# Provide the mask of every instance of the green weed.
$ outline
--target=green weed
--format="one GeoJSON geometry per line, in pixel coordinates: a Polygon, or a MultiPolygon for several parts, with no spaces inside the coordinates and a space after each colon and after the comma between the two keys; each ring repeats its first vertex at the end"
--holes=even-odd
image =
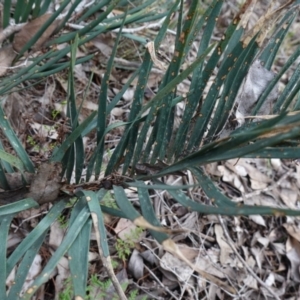
{"type": "Polygon", "coordinates": [[[117,238],[116,243],[116,248],[118,257],[123,261],[125,261],[131,253],[131,252],[135,245],[135,241],[139,238],[140,235],[143,231],[143,229],[139,227],[138,227],[135,229],[130,231],[130,234],[126,234],[125,236],[126,240],[121,239],[117,238]]]}

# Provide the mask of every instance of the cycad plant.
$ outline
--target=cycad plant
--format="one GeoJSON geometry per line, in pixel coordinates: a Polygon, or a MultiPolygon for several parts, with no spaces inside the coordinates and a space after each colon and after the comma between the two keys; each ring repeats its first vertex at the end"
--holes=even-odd
{"type": "MultiPolygon", "coordinates": [[[[0,95],[4,101],[9,94],[39,83],[44,79],[63,70],[68,70],[67,124],[61,142],[56,144],[48,161],[35,164],[0,107],[0,124],[5,141],[0,150],[0,182],[3,190],[0,211],[0,267],[0,299],[30,299],[42,285],[51,279],[52,273],[63,256],[68,256],[74,295],[79,299],[86,297],[91,226],[94,226],[100,256],[120,298],[127,299],[112,268],[103,213],[128,219],[137,225],[149,229],[151,234],[165,249],[183,260],[212,283],[231,293],[235,293],[235,287],[192,266],[169,236],[176,231],[162,226],[154,210],[150,197],[153,190],[166,190],[171,199],[190,210],[205,214],[298,216],[300,211],[277,207],[254,206],[237,204],[227,197],[204,171],[203,165],[235,158],[247,157],[296,159],[300,157],[299,146],[300,131],[299,65],[295,68],[289,82],[283,90],[276,92],[276,86],[285,72],[294,65],[300,54],[299,46],[276,75],[270,71],[278,50],[298,12],[298,1],[289,1],[284,6],[268,11],[252,28],[245,30],[255,1],[246,1],[228,27],[219,42],[210,41],[224,1],[211,1],[204,14],[201,1],[193,0],[187,7],[184,1],[162,1],[159,6],[153,2],[125,1],[96,1],[84,7],[80,1],[65,0],[34,29],[22,42],[21,31],[12,36],[7,33],[4,45],[12,45],[18,53],[13,55],[7,69],[25,59],[25,65],[4,74],[0,82],[0,95]],[[80,122],[81,105],[77,105],[74,74],[75,66],[92,60],[94,53],[77,58],[77,49],[103,33],[116,29],[118,34],[101,83],[97,110],[80,122]],[[109,82],[120,39],[125,37],[144,45],[146,49],[141,63],[119,92],[108,100],[109,82]],[[52,223],[68,210],[69,217],[67,230],[60,245],[46,262],[43,269],[30,285],[24,289],[24,282],[34,259],[47,240],[47,234],[52,223]],[[51,201],[53,205],[32,231],[8,254],[7,239],[12,222],[18,213],[51,201]],[[144,95],[152,67],[162,65],[156,53],[165,37],[168,29],[175,16],[177,21],[173,56],[153,98],[145,104],[144,95]],[[109,123],[108,118],[134,79],[137,81],[128,118],[123,122],[109,123]],[[136,34],[122,33],[122,28],[161,19],[160,29],[152,42],[136,34]],[[194,179],[193,184],[172,186],[164,181],[170,174],[185,177],[188,172],[194,179]],[[108,149],[105,144],[107,135],[116,128],[123,128],[123,133],[114,149],[108,149]],[[95,148],[87,160],[83,139],[95,131],[95,148]],[[191,197],[194,188],[201,188],[211,201],[209,206],[191,197]],[[187,60],[192,44],[201,37],[196,58],[187,64],[187,60]],[[103,200],[110,189],[118,208],[108,207],[103,200]],[[189,79],[189,92],[185,95],[178,92],[177,85],[189,79]],[[18,173],[21,179],[18,188],[13,188],[8,176],[18,173]],[[130,201],[127,193],[128,189],[135,189],[139,204],[130,201]],[[8,290],[6,286],[7,278],[13,269],[16,273],[13,284],[8,290]],[[178,104],[183,104],[182,116],[178,117],[176,111],[178,104]],[[38,47],[46,50],[38,55],[33,55],[38,47]],[[72,32],[63,30],[73,23],[72,32]],[[111,15],[114,10],[120,14],[111,15]]],[[[52,1],[7,1],[3,3],[3,29],[8,28],[12,17],[17,25],[41,17],[53,7],[52,1]]]]}

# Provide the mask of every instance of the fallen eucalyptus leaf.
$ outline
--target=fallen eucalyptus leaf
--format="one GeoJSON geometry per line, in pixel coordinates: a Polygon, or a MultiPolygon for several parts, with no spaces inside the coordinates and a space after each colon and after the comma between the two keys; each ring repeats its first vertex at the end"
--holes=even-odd
{"type": "MultiPolygon", "coordinates": [[[[238,106],[236,114],[238,121],[240,125],[244,123],[244,117],[249,116],[252,110],[256,104],[260,96],[274,77],[275,73],[264,68],[259,60],[255,60],[250,68],[246,77],[242,85],[238,94],[237,99],[238,106]]],[[[278,95],[277,87],[276,85],[258,111],[258,115],[267,115],[271,113],[273,105],[278,95]]]]}
{"type": "Polygon", "coordinates": [[[286,255],[290,262],[291,266],[291,274],[290,272],[291,279],[295,280],[294,281],[299,283],[300,281],[300,244],[296,239],[291,236],[290,236],[287,241],[286,244],[286,255]]]}
{"type": "MultiPolygon", "coordinates": [[[[13,42],[13,47],[16,52],[20,52],[23,47],[30,41],[43,25],[52,15],[53,14],[47,13],[33,20],[25,25],[15,36],[13,42]]],[[[31,49],[35,51],[41,48],[43,45],[49,38],[57,27],[59,23],[59,22],[58,18],[52,22],[33,46],[31,49]]]]}
{"type": "Polygon", "coordinates": [[[3,76],[7,71],[16,55],[13,50],[11,45],[10,45],[0,49],[0,76],[3,76]]]}
{"type": "Polygon", "coordinates": [[[131,256],[129,261],[128,268],[136,280],[137,280],[141,279],[144,275],[144,271],[143,273],[144,267],[144,263],[142,258],[139,253],[136,249],[134,249],[131,256]]]}
{"type": "Polygon", "coordinates": [[[43,163],[39,168],[37,173],[34,177],[31,184],[29,192],[26,197],[32,197],[36,201],[41,204],[43,203],[55,201],[60,191],[62,185],[61,180],[61,171],[62,171],[60,163],[43,163]]]}
{"type": "Polygon", "coordinates": [[[215,231],[217,243],[219,244],[220,250],[220,259],[221,265],[225,265],[231,262],[232,260],[232,258],[230,256],[233,251],[229,245],[226,241],[222,227],[218,224],[216,224],[215,227],[215,231]]]}

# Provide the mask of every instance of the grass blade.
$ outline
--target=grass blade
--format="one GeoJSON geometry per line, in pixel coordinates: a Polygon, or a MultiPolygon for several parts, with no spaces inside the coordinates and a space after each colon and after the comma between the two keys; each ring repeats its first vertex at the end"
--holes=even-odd
{"type": "Polygon", "coordinates": [[[232,54],[234,56],[239,56],[227,75],[226,74],[226,79],[221,96],[218,102],[218,105],[211,123],[210,129],[206,137],[206,141],[211,140],[214,135],[219,133],[223,128],[226,122],[229,118],[235,103],[238,92],[243,80],[245,77],[249,69],[256,52],[258,51],[258,45],[256,42],[254,37],[245,50],[241,53],[233,51],[232,54]]]}
{"type": "Polygon", "coordinates": [[[26,171],[24,165],[22,161],[16,157],[8,153],[3,150],[0,150],[0,156],[1,160],[2,160],[8,163],[11,167],[15,167],[16,168],[22,172],[26,171]]]}
{"type": "Polygon", "coordinates": [[[256,206],[242,205],[233,207],[233,206],[214,207],[197,203],[193,201],[183,193],[180,191],[175,191],[171,190],[167,192],[178,202],[184,206],[195,211],[206,214],[218,214],[231,216],[244,215],[255,215],[259,214],[262,215],[285,216],[289,215],[290,216],[296,216],[300,215],[300,210],[295,210],[283,209],[272,207],[260,206],[256,206]]]}
{"type": "Polygon", "coordinates": [[[26,198],[28,199],[21,200],[17,202],[1,206],[0,207],[0,217],[12,214],[18,213],[25,210],[32,208],[38,207],[39,206],[37,202],[30,198],[26,198]]]}
{"type": "Polygon", "coordinates": [[[107,109],[106,105],[108,92],[108,84],[114,61],[117,51],[117,49],[121,36],[122,31],[127,14],[125,14],[123,21],[118,34],[110,57],[108,61],[106,71],[104,75],[103,79],[101,83],[101,91],[99,97],[98,105],[97,126],[97,146],[98,150],[96,154],[97,156],[95,162],[96,162],[95,167],[95,175],[97,179],[99,175],[101,170],[101,168],[104,150],[104,136],[106,128],[106,113],[107,109]]]}
{"type": "Polygon", "coordinates": [[[3,11],[3,29],[5,29],[9,24],[10,15],[11,5],[11,0],[4,0],[3,11]]]}
{"type": "MultiPolygon", "coordinates": [[[[166,73],[160,86],[160,89],[164,88],[171,80],[177,77],[182,63],[196,34],[195,29],[199,29],[194,26],[199,14],[198,1],[192,1],[182,29],[181,28],[181,18],[179,17],[177,28],[177,33],[176,35],[174,55],[166,73]]],[[[174,116],[173,115],[174,111],[170,104],[176,95],[176,89],[175,89],[162,99],[160,108],[157,113],[155,123],[149,140],[146,149],[150,149],[154,145],[150,162],[154,164],[157,158],[162,159],[165,157],[165,148],[167,145],[170,137],[170,133],[172,132],[174,116]]],[[[183,14],[183,4],[181,1],[180,12],[181,17],[183,14]]],[[[146,156],[148,151],[145,151],[146,156]]]]}
{"type": "Polygon", "coordinates": [[[33,46],[38,40],[49,26],[56,20],[59,15],[65,8],[69,3],[69,0],[64,0],[62,4],[60,6],[56,11],[56,12],[52,14],[52,15],[41,27],[38,31],[24,46],[19,53],[16,59],[18,59],[28,50],[33,47],[33,46]]]}
{"type": "Polygon", "coordinates": [[[31,248],[27,251],[19,266],[15,277],[16,279],[9,292],[7,299],[10,300],[20,299],[20,293],[26,280],[27,275],[31,267],[35,257],[37,254],[46,237],[47,232],[44,232],[34,243],[31,248]]]}
{"type": "MultiPolygon", "coordinates": [[[[68,251],[69,259],[70,257],[69,264],[74,290],[74,296],[84,298],[86,295],[87,280],[88,272],[88,259],[90,239],[91,228],[92,222],[90,218],[82,228],[82,229],[68,251]]],[[[72,210],[70,221],[71,226],[80,212],[81,212],[84,207],[87,209],[87,203],[83,199],[79,199],[75,206],[72,210]]]]}
{"type": "MultiPolygon", "coordinates": [[[[252,115],[256,115],[263,103],[266,99],[275,86],[279,81],[283,74],[287,71],[300,55],[300,45],[289,58],[287,62],[284,65],[279,72],[269,84],[268,86],[261,95],[256,105],[251,114],[252,115]]],[[[273,110],[273,113],[278,113],[280,107],[275,103],[273,110]]]]}
{"type": "Polygon", "coordinates": [[[52,154],[51,161],[55,161],[60,162],[68,149],[82,133],[85,129],[91,122],[95,116],[97,112],[93,112],[72,132],[68,138],[64,141],[60,147],[55,148],[52,154]]]}
{"type": "Polygon", "coordinates": [[[237,206],[237,204],[233,202],[216,188],[212,180],[207,176],[204,173],[200,168],[190,168],[190,169],[194,175],[207,196],[211,199],[212,203],[218,206],[219,207],[224,207],[233,206],[233,207],[237,206]]]}
{"type": "MultiPolygon", "coordinates": [[[[138,193],[142,211],[142,213],[145,219],[151,224],[157,227],[162,227],[160,223],[157,219],[157,217],[154,211],[148,192],[148,190],[143,188],[138,188],[138,193]]],[[[149,230],[151,234],[158,242],[162,244],[163,242],[164,241],[168,239],[168,235],[165,233],[156,231],[151,229],[149,230]]]]}
{"type": "Polygon", "coordinates": [[[89,217],[89,212],[84,208],[78,215],[71,226],[69,228],[67,233],[62,242],[50,259],[40,274],[34,281],[30,288],[26,292],[24,299],[29,300],[41,285],[49,280],[52,272],[58,263],[61,258],[69,249],[84,226],[87,221],[89,217]]]}
{"type": "Polygon", "coordinates": [[[188,67],[179,75],[170,82],[150,101],[144,107],[141,112],[142,114],[146,110],[151,107],[151,109],[147,117],[143,127],[140,133],[137,141],[135,157],[136,159],[134,163],[139,160],[140,156],[137,154],[140,154],[145,139],[150,126],[153,119],[156,115],[158,110],[160,109],[161,101],[164,97],[176,87],[176,85],[186,78],[197,66],[197,65],[203,61],[206,56],[212,49],[215,45],[210,45],[203,55],[198,58],[188,67]]]}
{"type": "Polygon", "coordinates": [[[61,213],[65,207],[68,202],[64,200],[62,200],[55,204],[51,209],[47,215],[39,223],[26,237],[18,246],[10,256],[7,261],[7,276],[25,253],[36,241],[40,236],[44,234],[44,232],[48,231],[51,225],[61,213]]]}
{"type": "MultiPolygon", "coordinates": [[[[134,94],[134,99],[129,117],[129,121],[134,122],[138,117],[141,113],[142,105],[142,100],[144,96],[144,92],[153,63],[150,56],[150,52],[146,51],[141,68],[140,69],[138,82],[137,87],[134,94]]],[[[134,160],[133,164],[135,164],[138,159],[139,161],[142,148],[142,143],[138,144],[136,143],[138,135],[139,125],[133,123],[128,130],[128,136],[124,137],[124,141],[126,141],[126,144],[124,143],[122,150],[125,151],[125,147],[127,152],[125,158],[123,169],[123,174],[127,171],[132,159],[134,160]]],[[[172,14],[177,7],[179,1],[177,0],[168,13],[157,36],[156,37],[154,43],[154,48],[157,49],[161,43],[167,31],[169,23],[171,19],[172,14]]]]}
{"type": "MultiPolygon", "coordinates": [[[[16,135],[10,124],[5,116],[3,109],[0,106],[0,126],[12,146],[18,155],[26,171],[31,172],[29,173],[34,173],[35,169],[33,164],[30,159],[27,153],[23,147],[20,141],[16,135]]],[[[10,154],[4,154],[2,150],[2,158],[5,159],[4,157],[6,157],[7,158],[11,156],[5,156],[10,154]]],[[[19,168],[21,166],[19,162],[18,164],[19,168]]],[[[16,159],[15,162],[17,163],[16,159]]]]}
{"type": "Polygon", "coordinates": [[[264,67],[269,70],[270,70],[271,67],[273,63],[277,53],[282,43],[284,38],[287,34],[291,25],[296,17],[297,13],[295,10],[291,10],[286,14],[284,16],[277,26],[276,25],[277,30],[274,35],[270,38],[269,42],[264,49],[260,55],[259,58],[263,63],[264,61],[264,67]]]}
{"type": "Polygon", "coordinates": [[[6,300],[7,299],[6,294],[6,286],[7,270],[6,266],[7,246],[8,234],[10,227],[10,225],[14,215],[12,214],[4,217],[0,217],[0,241],[1,239],[0,248],[0,263],[1,267],[0,278],[0,299],[6,300]]]}

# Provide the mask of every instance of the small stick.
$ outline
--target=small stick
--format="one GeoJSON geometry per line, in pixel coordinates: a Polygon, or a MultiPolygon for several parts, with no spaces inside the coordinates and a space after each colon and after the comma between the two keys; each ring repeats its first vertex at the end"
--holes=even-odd
{"type": "Polygon", "coordinates": [[[26,23],[22,23],[18,24],[12,25],[6,28],[0,32],[0,43],[1,43],[11,35],[16,32],[22,29],[23,27],[26,23]]]}
{"type": "Polygon", "coordinates": [[[176,296],[176,295],[171,292],[168,287],[165,286],[159,279],[152,271],[152,270],[145,265],[144,266],[147,270],[154,278],[159,284],[161,286],[171,295],[174,299],[179,300],[176,296]]]}

